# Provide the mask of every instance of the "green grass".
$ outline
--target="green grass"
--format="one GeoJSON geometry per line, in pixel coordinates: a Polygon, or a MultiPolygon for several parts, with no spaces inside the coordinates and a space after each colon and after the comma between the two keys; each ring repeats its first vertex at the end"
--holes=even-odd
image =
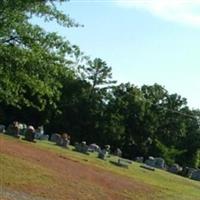
{"type": "Polygon", "coordinates": [[[123,175],[153,186],[157,188],[158,192],[158,199],[162,198],[166,200],[175,200],[179,199],[184,200],[200,200],[200,182],[195,181],[179,176],[170,173],[163,170],[156,169],[156,171],[151,171],[141,168],[139,163],[134,162],[130,165],[128,169],[118,167],[110,163],[108,160],[115,161],[119,158],[113,156],[105,161],[101,160],[97,158],[97,154],[91,152],[90,155],[87,155],[72,151],[73,147],[71,146],[69,150],[64,149],[55,145],[48,141],[38,141],[37,144],[38,148],[42,148],[59,153],[61,155],[70,157],[72,159],[77,160],[88,165],[93,165],[98,167],[118,174],[123,175]]]}
{"type": "MultiPolygon", "coordinates": [[[[128,198],[126,199],[135,199],[146,200],[150,199],[159,200],[159,199],[166,200],[200,200],[200,182],[195,181],[182,177],[169,173],[165,171],[156,169],[155,171],[151,171],[141,168],[139,163],[135,163],[131,164],[128,169],[123,168],[116,166],[108,161],[115,161],[119,158],[112,156],[105,161],[97,158],[97,154],[93,153],[89,155],[82,154],[74,151],[72,146],[68,149],[61,148],[48,141],[37,141],[37,143],[29,143],[31,146],[48,151],[51,151],[59,155],[61,155],[86,165],[91,165],[110,172],[116,174],[128,177],[138,182],[144,183],[156,189],[154,194],[140,194],[139,192],[137,196],[129,191],[124,190],[122,194],[128,198]]],[[[51,172],[37,165],[33,165],[27,161],[1,154],[1,160],[3,164],[4,173],[7,180],[6,184],[11,184],[15,185],[20,183],[21,184],[27,184],[31,182],[33,184],[39,184],[43,185],[49,183],[53,184],[54,180],[53,177],[50,176],[51,172]],[[22,171],[22,174],[19,175],[16,171],[16,169],[22,171]]],[[[3,139],[10,140],[17,140],[4,134],[3,139]]],[[[28,143],[28,142],[21,140],[17,142],[24,143],[28,143]]],[[[79,186],[85,186],[80,180],[79,186]]],[[[97,191],[95,192],[100,192],[99,188],[93,189],[97,191]]],[[[83,192],[87,191],[86,187],[83,192]]],[[[93,199],[91,198],[88,196],[88,199],[93,199]]],[[[91,190],[92,186],[88,189],[91,190]]],[[[88,192],[87,195],[90,195],[88,192]]]]}
{"type": "Polygon", "coordinates": [[[51,171],[41,167],[41,166],[31,163],[25,160],[19,158],[15,158],[12,156],[7,155],[2,153],[0,153],[0,161],[1,165],[0,168],[1,186],[11,186],[13,187],[21,185],[21,186],[30,185],[40,185],[53,184],[54,180],[51,175],[51,171]]]}

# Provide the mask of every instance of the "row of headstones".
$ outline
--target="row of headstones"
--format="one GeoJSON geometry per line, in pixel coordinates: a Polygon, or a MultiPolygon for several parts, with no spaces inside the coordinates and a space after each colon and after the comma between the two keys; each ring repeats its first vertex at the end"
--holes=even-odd
{"type": "MultiPolygon", "coordinates": [[[[101,149],[98,145],[94,143],[89,145],[86,144],[86,141],[82,141],[81,143],[75,143],[75,150],[82,153],[89,154],[91,152],[97,152],[98,154],[98,158],[105,160],[107,158],[105,157],[109,157],[110,151],[110,145],[105,145],[104,148],[101,149]]],[[[115,152],[115,155],[119,157],[123,156],[122,155],[122,152],[118,147],[115,152]]]]}
{"type": "MultiPolygon", "coordinates": [[[[7,129],[6,129],[4,125],[0,125],[0,132],[3,133],[7,133],[16,137],[20,137],[20,135],[24,135],[25,139],[29,141],[34,141],[34,139],[48,139],[48,135],[44,135],[43,129],[44,128],[40,127],[36,131],[33,126],[28,126],[25,124],[20,124],[17,122],[13,122],[13,124],[10,124],[7,129]]],[[[145,164],[152,167],[168,170],[169,172],[177,174],[188,177],[192,179],[200,181],[200,169],[188,168],[183,168],[177,164],[172,165],[171,167],[167,167],[163,158],[159,158],[149,157],[145,162],[145,164]]],[[[104,149],[101,149],[98,145],[94,144],[87,145],[85,141],[84,141],[80,143],[75,143],[75,150],[79,152],[88,154],[90,152],[97,152],[99,158],[104,159],[109,155],[110,150],[110,146],[106,145],[104,149]]],[[[70,143],[70,137],[68,134],[64,133],[65,134],[53,134],[50,140],[56,142],[57,145],[64,147],[68,147],[70,143]]],[[[137,156],[136,161],[142,163],[144,162],[144,158],[142,157],[138,157],[137,156]]],[[[120,149],[117,149],[116,154],[120,157],[122,153],[120,149]]]]}
{"type": "Polygon", "coordinates": [[[63,147],[68,148],[70,144],[70,137],[67,133],[59,134],[55,133],[57,134],[54,134],[52,135],[50,140],[53,142],[55,142],[58,146],[62,146],[63,147]]]}
{"type": "Polygon", "coordinates": [[[180,166],[177,164],[173,164],[172,166],[168,167],[166,164],[164,159],[159,157],[155,158],[154,157],[150,157],[144,162],[144,158],[142,157],[136,157],[136,161],[142,163],[144,163],[143,162],[147,165],[153,167],[161,169],[164,169],[172,173],[184,176],[190,178],[194,180],[196,180],[200,181],[200,169],[196,169],[187,167],[184,168],[180,166]]]}
{"type": "MultiPolygon", "coordinates": [[[[91,152],[96,152],[98,153],[98,157],[102,159],[107,159],[105,158],[109,155],[110,149],[110,145],[105,145],[105,146],[102,150],[97,144],[93,144],[87,145],[88,144],[84,141],[83,141],[80,143],[76,142],[75,144],[75,148],[74,150],[81,153],[88,154],[91,152]]],[[[70,144],[70,137],[69,135],[65,133],[66,134],[53,134],[51,137],[51,141],[56,143],[59,146],[63,147],[68,148],[70,144]]]]}
{"type": "MultiPolygon", "coordinates": [[[[35,130],[33,126],[28,126],[25,124],[21,124],[17,122],[13,122],[13,123],[9,125],[7,129],[6,130],[4,125],[0,125],[0,132],[6,133],[15,137],[20,138],[20,135],[24,135],[24,138],[25,140],[33,142],[35,138],[36,139],[48,139],[48,135],[44,135],[43,127],[40,128],[35,130]]],[[[104,149],[101,149],[98,145],[94,144],[92,144],[88,146],[84,140],[83,142],[75,144],[75,150],[82,153],[97,152],[98,152],[98,157],[104,159],[108,156],[110,150],[110,146],[108,145],[106,145],[104,149]]],[[[70,137],[67,133],[59,134],[56,133],[51,136],[51,141],[55,142],[58,146],[62,146],[63,147],[68,148],[70,144],[70,137]]]]}
{"type": "Polygon", "coordinates": [[[187,167],[182,167],[177,164],[173,164],[172,166],[168,168],[168,170],[169,172],[177,174],[183,176],[190,178],[194,180],[196,180],[200,181],[200,169],[198,169],[187,167]]]}
{"type": "Polygon", "coordinates": [[[104,145],[106,146],[102,149],[96,144],[92,144],[88,145],[87,146],[86,141],[82,141],[81,143],[75,143],[75,150],[81,153],[89,154],[91,152],[97,152],[98,154],[98,158],[105,159],[106,159],[107,156],[108,158],[110,151],[110,145],[104,145]]]}
{"type": "Polygon", "coordinates": [[[20,136],[24,136],[24,139],[30,141],[34,141],[34,139],[43,139],[47,140],[48,139],[48,135],[44,135],[44,131],[43,126],[41,126],[36,129],[31,125],[28,125],[15,121],[8,126],[7,129],[5,125],[0,125],[0,131],[1,133],[5,133],[15,137],[20,138],[20,136]]]}
{"type": "MultiPolygon", "coordinates": [[[[27,126],[26,124],[22,124],[16,121],[9,125],[7,129],[6,130],[4,125],[0,125],[0,132],[4,132],[8,134],[19,138],[21,136],[19,135],[24,135],[25,139],[29,141],[34,141],[34,139],[43,139],[48,140],[48,135],[44,135],[44,132],[43,127],[37,127],[39,128],[35,130],[33,126],[27,126]]],[[[104,159],[109,155],[110,149],[110,145],[105,145],[105,146],[102,150],[97,144],[93,144],[87,145],[85,141],[84,141],[80,143],[75,143],[75,150],[82,153],[97,152],[98,152],[98,157],[102,159],[104,159]]],[[[55,142],[58,146],[61,146],[67,148],[70,144],[70,137],[67,133],[59,134],[56,133],[51,136],[51,141],[55,142]]],[[[118,148],[117,147],[116,154],[117,156],[121,157],[122,153],[120,149],[118,148]]]]}

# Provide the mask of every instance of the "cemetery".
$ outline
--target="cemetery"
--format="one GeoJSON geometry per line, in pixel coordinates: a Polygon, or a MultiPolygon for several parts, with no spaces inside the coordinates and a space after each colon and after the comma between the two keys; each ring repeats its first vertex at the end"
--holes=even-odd
{"type": "MultiPolygon", "coordinates": [[[[51,136],[51,141],[47,140],[33,139],[37,142],[34,144],[28,143],[29,138],[27,138],[27,144],[31,144],[30,148],[34,148],[37,154],[38,150],[34,147],[42,145],[42,152],[40,149],[40,162],[47,166],[51,167],[55,166],[56,171],[59,170],[59,166],[63,162],[67,162],[65,165],[66,169],[74,163],[73,167],[70,171],[72,177],[77,177],[77,174],[82,173],[93,167],[93,164],[100,166],[106,169],[108,165],[110,169],[114,170],[109,173],[111,177],[108,177],[107,171],[106,174],[107,174],[105,178],[106,182],[112,180],[112,187],[118,187],[118,182],[120,183],[124,178],[122,177],[114,181],[112,177],[112,173],[120,173],[121,169],[128,176],[132,177],[136,173],[138,173],[137,177],[141,177],[144,181],[148,183],[149,177],[160,176],[159,174],[162,172],[164,176],[173,176],[163,170],[164,161],[160,158],[155,158],[151,157],[144,162],[140,162],[144,159],[142,158],[136,158],[136,162],[112,154],[110,145],[106,145],[101,149],[97,148],[96,144],[89,145],[84,141],[73,146],[68,143],[67,149],[63,147],[63,142],[66,138],[70,139],[69,135],[65,133],[64,135],[59,134],[55,134],[51,136]],[[51,158],[57,160],[56,156],[52,154],[55,150],[58,154],[57,158],[62,159],[55,162],[49,161],[46,161],[51,158]],[[53,151],[48,153],[48,156],[44,154],[46,147],[51,148],[53,151]],[[76,163],[80,163],[82,169],[78,169],[80,171],[72,172],[77,168],[76,163]],[[88,149],[92,147],[92,151],[88,149]],[[75,158],[76,162],[73,161],[75,158]]],[[[192,172],[190,178],[194,180],[198,183],[199,177],[199,170],[194,171],[196,172],[192,172]]],[[[20,155],[21,147],[23,150],[24,143],[21,143],[19,139],[16,139],[16,143],[18,141],[19,144],[18,149],[14,154],[15,156],[20,155]]],[[[94,175],[89,170],[88,176],[95,177],[99,177],[98,173],[94,175]]],[[[128,183],[132,185],[129,191],[134,190],[134,185],[137,183],[128,183]]],[[[120,199],[122,200],[125,198],[121,195],[120,199]]],[[[63,194],[68,195],[64,191],[63,187],[63,194]]],[[[6,139],[7,143],[9,144],[9,139],[6,139]]],[[[158,188],[161,182],[158,182],[158,188]]],[[[174,177],[174,181],[176,181],[176,177],[174,177]]],[[[93,180],[93,178],[89,178],[89,180],[93,180]]],[[[59,186],[61,190],[62,190],[62,186],[59,186]]],[[[52,196],[55,194],[50,192],[52,196]]],[[[65,174],[66,178],[69,176],[65,174]]],[[[170,188],[172,186],[166,186],[170,188]]],[[[130,181],[129,179],[125,182],[130,181]]],[[[172,184],[170,181],[169,185],[172,184]]],[[[57,200],[57,197],[54,198],[57,200]]],[[[65,179],[63,176],[63,180],[65,179]]],[[[59,197],[59,199],[63,199],[59,197]]],[[[195,200],[199,200],[198,198],[195,200]]],[[[183,180],[186,181],[187,179],[183,180]]],[[[26,140],[23,141],[26,142],[26,140]]]]}
{"type": "Polygon", "coordinates": [[[200,200],[200,119],[199,66],[200,2],[196,0],[138,0],[96,0],[90,1],[73,0],[0,0],[0,188],[0,200],[180,200],[200,200]]]}
{"type": "MultiPolygon", "coordinates": [[[[69,149],[70,145],[70,135],[66,133],[59,133],[61,134],[55,133],[50,136],[44,134],[44,130],[42,126],[41,126],[36,129],[31,125],[22,124],[16,121],[15,121],[6,128],[4,125],[0,125],[1,133],[4,133],[13,136],[17,138],[21,138],[30,142],[35,142],[41,140],[47,141],[49,140],[54,143],[58,146],[69,149]]],[[[92,153],[96,155],[96,157],[106,161],[107,160],[114,165],[120,167],[127,168],[134,162],[131,160],[129,160],[122,157],[122,152],[118,147],[112,154],[110,145],[105,145],[102,149],[95,143],[88,145],[85,140],[79,143],[75,142],[73,150],[84,154],[89,155],[92,153]],[[113,161],[109,159],[112,155],[116,157],[113,161]]],[[[180,166],[176,163],[168,167],[165,162],[163,158],[150,156],[146,161],[143,157],[136,157],[135,160],[137,163],[141,163],[140,167],[147,170],[155,171],[155,169],[159,169],[167,171],[171,173],[187,177],[194,180],[200,181],[200,170],[192,168],[184,167],[184,168],[180,166]]]]}

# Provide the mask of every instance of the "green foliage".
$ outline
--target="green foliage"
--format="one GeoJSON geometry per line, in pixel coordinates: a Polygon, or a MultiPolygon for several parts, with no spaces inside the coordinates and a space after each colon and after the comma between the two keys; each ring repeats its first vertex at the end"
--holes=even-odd
{"type": "Polygon", "coordinates": [[[193,156],[192,163],[195,168],[200,168],[200,149],[196,150],[195,154],[193,156]]]}
{"type": "Polygon", "coordinates": [[[27,1],[25,2],[21,0],[5,0],[0,2],[0,57],[1,61],[0,66],[0,74],[1,78],[0,83],[0,102],[17,107],[27,106],[36,108],[43,111],[47,106],[51,106],[55,108],[60,96],[60,89],[62,86],[58,80],[66,66],[71,62],[65,58],[67,54],[73,54],[73,47],[66,41],[55,33],[48,33],[38,26],[30,24],[29,20],[33,14],[39,17],[43,17],[47,20],[57,20],[57,22],[65,26],[71,26],[75,25],[72,20],[62,13],[58,11],[51,1],[27,1]]]}
{"type": "Polygon", "coordinates": [[[154,155],[159,157],[159,156],[164,158],[167,164],[170,165],[174,164],[176,162],[176,158],[181,155],[186,151],[184,150],[179,150],[177,149],[173,146],[168,147],[163,144],[158,140],[155,140],[152,145],[154,155]]]}

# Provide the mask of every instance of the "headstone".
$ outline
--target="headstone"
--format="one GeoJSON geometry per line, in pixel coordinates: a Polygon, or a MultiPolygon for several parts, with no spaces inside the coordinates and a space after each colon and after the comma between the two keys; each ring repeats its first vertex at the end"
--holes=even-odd
{"type": "Polygon", "coordinates": [[[1,124],[0,125],[0,133],[5,133],[5,125],[1,124]]]}
{"type": "Polygon", "coordinates": [[[51,139],[49,139],[53,142],[57,143],[61,136],[60,134],[55,133],[51,135],[51,139]]]}
{"type": "Polygon", "coordinates": [[[88,151],[91,152],[99,152],[100,148],[97,144],[90,144],[88,148],[88,151]]]}
{"type": "Polygon", "coordinates": [[[194,171],[193,171],[191,175],[191,179],[195,180],[200,181],[200,170],[196,170],[194,171]]]}
{"type": "Polygon", "coordinates": [[[194,168],[189,168],[188,171],[188,176],[190,179],[194,171],[196,171],[196,169],[194,168]]]}
{"type": "Polygon", "coordinates": [[[35,136],[35,131],[34,127],[30,125],[30,127],[29,125],[25,133],[25,140],[32,142],[34,142],[35,136]]]}
{"type": "Polygon", "coordinates": [[[68,148],[68,147],[70,143],[70,136],[68,134],[64,133],[62,135],[58,134],[53,134],[51,137],[51,141],[57,142],[55,143],[59,146],[61,146],[67,148],[68,148]]]}
{"type": "Polygon", "coordinates": [[[133,163],[131,162],[133,161],[125,159],[121,158],[120,157],[116,163],[117,166],[128,168],[129,165],[133,163]]]}
{"type": "Polygon", "coordinates": [[[56,142],[56,145],[61,146],[62,146],[63,142],[63,137],[62,139],[61,135],[58,135],[56,142]]]}
{"type": "Polygon", "coordinates": [[[63,139],[63,145],[62,146],[66,148],[68,148],[70,143],[71,142],[67,139],[63,139]]]}
{"type": "Polygon", "coordinates": [[[85,141],[80,142],[82,143],[75,143],[75,150],[82,153],[88,154],[88,146],[85,141]]]}
{"type": "Polygon", "coordinates": [[[98,158],[105,160],[108,155],[108,151],[107,153],[106,149],[102,149],[104,150],[99,151],[98,158]]]}
{"type": "Polygon", "coordinates": [[[66,148],[68,148],[68,147],[70,143],[70,136],[68,134],[64,133],[64,135],[63,133],[61,137],[62,141],[62,145],[60,145],[66,148]]]}
{"type": "Polygon", "coordinates": [[[166,168],[165,167],[165,160],[162,158],[158,158],[160,157],[156,158],[155,159],[154,167],[162,169],[166,168]]]}
{"type": "Polygon", "coordinates": [[[145,162],[144,161],[144,157],[136,157],[135,161],[141,163],[145,162]]]}
{"type": "Polygon", "coordinates": [[[23,135],[24,136],[27,129],[27,125],[22,123],[19,124],[19,130],[20,128],[19,132],[20,130],[20,135],[23,135]]]}
{"type": "Polygon", "coordinates": [[[181,175],[186,177],[190,177],[188,176],[189,172],[189,167],[183,167],[182,172],[181,170],[181,175]]]}
{"type": "Polygon", "coordinates": [[[40,140],[48,140],[49,139],[49,135],[46,135],[44,134],[40,136],[40,140]]]}
{"type": "Polygon", "coordinates": [[[145,161],[145,164],[156,168],[164,169],[165,167],[165,160],[162,158],[158,158],[160,157],[155,158],[151,156],[145,161]]]}
{"type": "Polygon", "coordinates": [[[105,150],[108,152],[110,152],[110,145],[105,145],[105,150]]]}
{"type": "Polygon", "coordinates": [[[169,172],[177,174],[181,172],[182,171],[182,167],[181,167],[177,164],[173,164],[168,170],[169,172]]]}
{"type": "Polygon", "coordinates": [[[6,131],[7,134],[14,136],[18,138],[20,138],[19,132],[20,134],[19,123],[16,121],[13,122],[13,123],[9,125],[6,131]]]}
{"type": "Polygon", "coordinates": [[[77,141],[75,144],[75,150],[79,152],[81,152],[81,146],[77,141]]]}
{"type": "Polygon", "coordinates": [[[153,167],[155,166],[155,158],[151,156],[145,161],[145,164],[153,167]]]}
{"type": "Polygon", "coordinates": [[[115,154],[117,155],[115,156],[121,157],[122,156],[122,152],[120,148],[117,148],[115,154]]]}
{"type": "Polygon", "coordinates": [[[145,164],[141,165],[140,167],[148,170],[155,171],[155,168],[149,165],[145,164]]]}
{"type": "Polygon", "coordinates": [[[110,150],[110,145],[105,145],[105,148],[99,151],[98,156],[98,158],[102,159],[106,159],[107,156],[108,158],[110,150]]]}
{"type": "Polygon", "coordinates": [[[41,139],[44,137],[42,137],[44,134],[44,130],[43,126],[40,126],[36,129],[35,134],[35,138],[37,139],[41,139]]]}

